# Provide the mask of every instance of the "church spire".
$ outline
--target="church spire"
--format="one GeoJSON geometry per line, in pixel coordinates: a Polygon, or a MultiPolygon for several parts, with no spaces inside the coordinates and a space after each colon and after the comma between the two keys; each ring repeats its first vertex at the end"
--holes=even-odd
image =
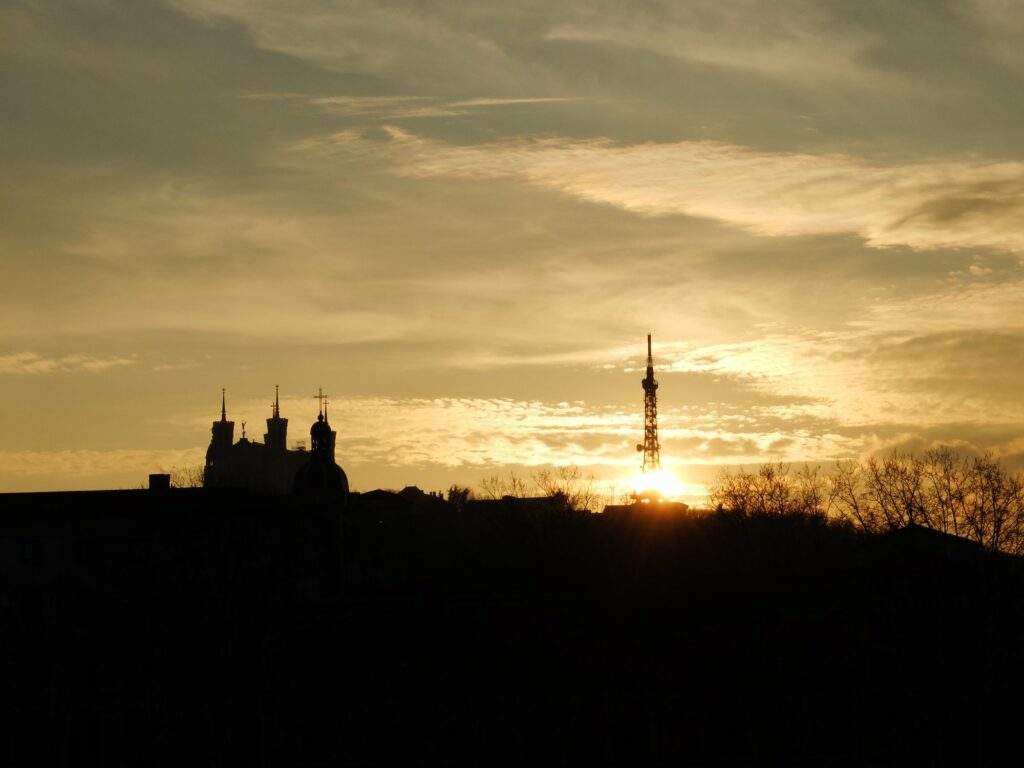
{"type": "Polygon", "coordinates": [[[288,419],[282,419],[280,416],[279,393],[279,385],[275,385],[275,396],[272,406],[272,416],[266,420],[267,426],[267,431],[264,436],[265,445],[269,448],[282,451],[286,450],[288,419]]]}
{"type": "Polygon", "coordinates": [[[233,434],[234,422],[227,419],[226,414],[226,390],[222,387],[222,401],[221,416],[219,420],[212,423],[212,436],[210,448],[207,454],[207,464],[208,468],[212,466],[212,462],[215,453],[225,450],[230,448],[233,442],[233,434]]]}

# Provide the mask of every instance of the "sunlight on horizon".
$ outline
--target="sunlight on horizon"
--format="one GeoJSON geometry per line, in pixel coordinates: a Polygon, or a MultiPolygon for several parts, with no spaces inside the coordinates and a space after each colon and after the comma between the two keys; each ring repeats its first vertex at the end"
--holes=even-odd
{"type": "Polygon", "coordinates": [[[656,491],[659,497],[668,500],[676,500],[683,495],[684,486],[670,470],[663,468],[651,473],[645,473],[639,472],[633,477],[632,488],[635,495],[652,491],[656,491]]]}

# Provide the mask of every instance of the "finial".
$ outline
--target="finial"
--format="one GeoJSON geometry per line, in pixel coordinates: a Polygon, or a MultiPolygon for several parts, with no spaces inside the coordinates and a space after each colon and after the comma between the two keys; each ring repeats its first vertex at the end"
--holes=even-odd
{"type": "Polygon", "coordinates": [[[245,432],[246,422],[242,420],[241,424],[242,428],[242,439],[245,439],[245,432]]]}
{"type": "Polygon", "coordinates": [[[222,415],[221,420],[226,422],[226,389],[222,387],[222,415]]]}
{"type": "Polygon", "coordinates": [[[275,384],[275,398],[273,414],[275,418],[279,418],[279,385],[275,384]]]}

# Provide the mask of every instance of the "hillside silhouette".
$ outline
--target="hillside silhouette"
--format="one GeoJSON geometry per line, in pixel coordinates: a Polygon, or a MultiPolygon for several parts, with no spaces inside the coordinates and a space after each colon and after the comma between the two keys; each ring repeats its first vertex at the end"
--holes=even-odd
{"type": "Polygon", "coordinates": [[[3,707],[0,760],[9,765],[339,765],[477,764],[724,765],[997,765],[1015,737],[1022,670],[1024,582],[1021,560],[915,523],[874,535],[815,514],[730,511],[661,515],[655,506],[615,515],[580,512],[559,498],[477,500],[406,491],[353,494],[348,497],[274,496],[223,488],[0,495],[3,707]]]}

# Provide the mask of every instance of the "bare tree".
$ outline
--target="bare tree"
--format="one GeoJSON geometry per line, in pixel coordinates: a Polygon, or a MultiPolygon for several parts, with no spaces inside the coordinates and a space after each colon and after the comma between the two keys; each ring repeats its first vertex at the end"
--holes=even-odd
{"type": "Polygon", "coordinates": [[[887,529],[894,530],[911,524],[930,525],[924,503],[923,479],[924,475],[923,463],[914,457],[895,451],[880,461],[871,457],[866,464],[866,497],[879,511],[887,529]]]}
{"type": "Polygon", "coordinates": [[[580,467],[573,465],[556,467],[550,470],[540,470],[533,475],[534,482],[543,495],[551,497],[563,496],[569,509],[577,511],[591,511],[598,499],[597,482],[594,476],[584,474],[580,467]]]}
{"type": "Polygon", "coordinates": [[[932,526],[941,531],[955,535],[962,535],[965,524],[966,511],[965,506],[970,467],[966,459],[960,458],[950,446],[942,446],[925,452],[923,460],[925,478],[927,482],[925,497],[926,506],[929,510],[929,519],[932,526]]]}
{"type": "Polygon", "coordinates": [[[790,510],[791,504],[791,484],[789,478],[790,466],[779,461],[772,461],[761,466],[755,479],[753,487],[755,496],[755,509],[750,511],[763,514],[783,514],[790,510]]]}
{"type": "Polygon", "coordinates": [[[894,451],[881,459],[838,462],[824,477],[818,467],[806,465],[793,474],[788,465],[776,462],[763,465],[755,472],[722,470],[708,497],[717,508],[754,514],[781,514],[786,513],[827,514],[849,522],[867,533],[880,533],[916,524],[955,535],[968,537],[988,549],[1024,555],[1024,477],[1008,473],[991,453],[971,460],[961,457],[949,446],[930,449],[919,457],[894,451]]]}
{"type": "Polygon", "coordinates": [[[740,469],[733,473],[723,469],[709,493],[711,504],[722,509],[757,514],[778,515],[796,513],[824,515],[826,510],[827,486],[819,468],[807,465],[792,474],[790,465],[780,462],[770,462],[759,467],[756,473],[748,472],[740,469]]]}
{"type": "Polygon", "coordinates": [[[790,465],[780,462],[765,463],[754,473],[741,470],[721,473],[710,493],[712,503],[724,509],[771,515],[797,513],[813,515],[833,514],[869,532],[895,529],[912,522],[928,524],[922,484],[923,468],[920,460],[894,453],[881,461],[871,459],[864,466],[854,462],[838,463],[830,475],[824,476],[818,466],[806,465],[792,473],[790,465]]]}
{"type": "Polygon", "coordinates": [[[754,489],[754,475],[739,468],[735,473],[723,468],[719,473],[714,484],[709,489],[709,501],[711,506],[720,509],[733,512],[750,512],[753,505],[754,489]]]}
{"type": "Polygon", "coordinates": [[[966,485],[964,516],[966,535],[988,549],[1016,552],[1021,550],[1021,520],[1024,507],[1024,490],[1020,476],[1010,476],[990,453],[972,461],[966,485]]]}
{"type": "Polygon", "coordinates": [[[197,464],[195,465],[188,465],[180,468],[172,467],[171,473],[171,486],[177,488],[200,488],[204,486],[205,470],[203,465],[197,464]]]}
{"type": "Polygon", "coordinates": [[[618,505],[630,505],[636,502],[636,491],[628,485],[620,484],[616,484],[607,495],[610,503],[618,505]]]}
{"type": "Polygon", "coordinates": [[[793,510],[804,514],[824,516],[827,512],[827,500],[828,490],[819,466],[806,464],[798,470],[793,478],[791,493],[793,510]]]}
{"type": "Polygon", "coordinates": [[[506,478],[496,475],[484,478],[480,484],[481,498],[496,500],[509,496],[520,498],[528,496],[528,484],[511,470],[506,478]]]}
{"type": "Polygon", "coordinates": [[[857,491],[859,466],[857,462],[850,460],[836,461],[826,479],[828,491],[827,510],[830,515],[843,519],[859,520],[860,506],[859,495],[857,491]]]}

